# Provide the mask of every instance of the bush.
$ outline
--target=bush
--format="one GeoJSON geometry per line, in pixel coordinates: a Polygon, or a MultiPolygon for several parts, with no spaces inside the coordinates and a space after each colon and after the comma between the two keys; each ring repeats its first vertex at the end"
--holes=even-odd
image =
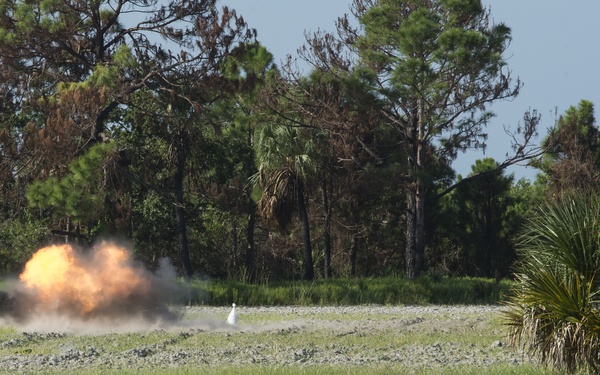
{"type": "Polygon", "coordinates": [[[600,301],[599,297],[600,257],[600,196],[588,197],[574,196],[557,203],[549,203],[538,209],[536,214],[528,223],[526,231],[520,240],[519,247],[520,262],[517,268],[514,292],[507,302],[506,321],[511,328],[511,338],[513,343],[540,354],[543,362],[568,372],[585,371],[597,372],[600,352],[600,301]]]}

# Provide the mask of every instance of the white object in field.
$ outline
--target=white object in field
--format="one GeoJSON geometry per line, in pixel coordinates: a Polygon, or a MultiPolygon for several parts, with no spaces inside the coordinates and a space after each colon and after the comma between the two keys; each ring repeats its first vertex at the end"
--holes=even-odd
{"type": "Polygon", "coordinates": [[[234,302],[232,305],[232,309],[228,316],[227,321],[229,324],[234,325],[237,323],[238,319],[238,314],[236,310],[236,305],[234,302]]]}

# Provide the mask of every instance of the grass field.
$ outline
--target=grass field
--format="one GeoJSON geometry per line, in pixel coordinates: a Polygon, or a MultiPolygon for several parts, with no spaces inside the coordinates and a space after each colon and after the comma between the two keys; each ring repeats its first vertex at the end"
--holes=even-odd
{"type": "Polygon", "coordinates": [[[526,355],[507,345],[499,304],[510,289],[511,283],[480,279],[434,279],[426,277],[416,281],[390,277],[381,279],[323,280],[312,282],[287,282],[251,285],[229,281],[194,281],[183,288],[178,304],[171,307],[181,315],[179,319],[168,324],[150,323],[131,318],[74,320],[59,316],[36,316],[26,324],[17,324],[6,319],[0,325],[0,373],[173,374],[502,374],[552,374],[526,355]],[[240,321],[235,328],[224,323],[232,301],[239,305],[240,321]]]}
{"type": "Polygon", "coordinates": [[[240,307],[240,320],[238,326],[232,327],[224,323],[228,307],[186,307],[180,320],[168,326],[149,326],[143,329],[138,323],[129,333],[114,323],[88,321],[85,333],[77,332],[79,325],[49,319],[36,326],[47,328],[33,331],[29,327],[5,325],[0,330],[0,370],[6,373],[24,372],[37,373],[144,374],[148,373],[187,374],[365,374],[549,374],[528,357],[507,345],[498,307],[492,306],[370,306],[257,307],[240,307]]]}

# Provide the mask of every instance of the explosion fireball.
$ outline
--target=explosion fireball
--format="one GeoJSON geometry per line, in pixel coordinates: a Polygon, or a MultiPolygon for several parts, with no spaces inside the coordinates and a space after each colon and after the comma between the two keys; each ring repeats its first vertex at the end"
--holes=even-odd
{"type": "Polygon", "coordinates": [[[153,322],[176,319],[175,314],[169,310],[168,305],[177,294],[176,274],[168,259],[162,260],[159,268],[154,274],[134,260],[130,250],[110,242],[103,242],[91,249],[81,251],[69,245],[54,245],[40,249],[31,258],[19,278],[19,282],[15,291],[9,293],[10,297],[0,298],[0,315],[7,315],[19,322],[25,322],[44,316],[57,316],[69,319],[89,322],[110,321],[113,325],[121,319],[141,319],[146,322],[153,322]]]}

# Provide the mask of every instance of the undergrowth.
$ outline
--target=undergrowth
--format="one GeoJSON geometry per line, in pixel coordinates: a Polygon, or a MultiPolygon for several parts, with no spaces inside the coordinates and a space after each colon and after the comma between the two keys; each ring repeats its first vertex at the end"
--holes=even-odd
{"type": "Polygon", "coordinates": [[[392,305],[414,305],[437,304],[453,305],[498,304],[504,299],[510,289],[511,282],[505,280],[498,283],[491,279],[473,278],[435,278],[423,277],[417,280],[393,277],[384,278],[348,279],[337,279],[306,281],[274,282],[266,284],[250,284],[234,281],[207,281],[193,280],[187,284],[189,292],[186,296],[188,304],[228,305],[233,302],[247,306],[266,306],[289,305],[307,306],[314,305],[365,305],[369,304],[392,305]]]}

